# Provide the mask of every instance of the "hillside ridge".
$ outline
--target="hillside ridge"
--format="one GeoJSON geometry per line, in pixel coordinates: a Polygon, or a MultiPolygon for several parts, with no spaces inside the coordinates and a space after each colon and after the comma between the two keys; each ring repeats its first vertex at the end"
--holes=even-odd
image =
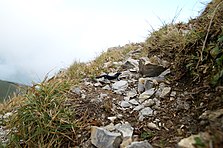
{"type": "Polygon", "coordinates": [[[87,63],[76,62],[66,70],[59,73],[50,79],[46,79],[41,83],[29,87],[26,93],[15,97],[11,100],[1,105],[1,146],[12,147],[100,147],[126,147],[130,148],[141,147],[180,147],[184,148],[207,147],[223,147],[223,115],[222,101],[223,99],[223,88],[222,84],[223,70],[223,0],[213,0],[206,7],[199,17],[191,20],[187,23],[167,24],[155,31],[151,33],[145,42],[137,43],[131,43],[121,47],[116,47],[110,48],[94,60],[87,63]],[[117,77],[120,79],[109,80],[104,77],[97,77],[106,74],[113,75],[118,72],[122,73],[117,77]]]}

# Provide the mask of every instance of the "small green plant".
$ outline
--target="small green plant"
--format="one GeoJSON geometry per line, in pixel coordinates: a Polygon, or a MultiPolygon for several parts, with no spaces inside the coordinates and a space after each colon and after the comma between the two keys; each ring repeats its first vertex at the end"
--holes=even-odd
{"type": "Polygon", "coordinates": [[[214,87],[217,83],[218,85],[218,82],[222,79],[223,75],[223,69],[220,71],[212,77],[211,83],[214,87]]]}
{"type": "Polygon", "coordinates": [[[145,131],[141,133],[140,138],[144,139],[142,140],[147,140],[152,138],[153,136],[154,138],[154,133],[145,131]]]}
{"type": "MultiPolygon", "coordinates": [[[[221,80],[223,76],[223,35],[221,35],[218,39],[216,44],[214,48],[211,49],[210,54],[212,56],[214,64],[215,72],[215,73],[212,78],[211,80],[211,84],[214,86],[218,84],[218,83],[222,83],[221,80]]],[[[223,30],[222,33],[223,34],[223,30]]]]}
{"type": "Polygon", "coordinates": [[[159,145],[160,148],[164,148],[165,146],[165,140],[162,140],[161,138],[159,145]]]}
{"type": "Polygon", "coordinates": [[[0,141],[0,148],[6,148],[6,145],[4,144],[0,141]]]}
{"type": "Polygon", "coordinates": [[[195,140],[195,144],[194,145],[198,147],[205,147],[205,145],[201,138],[199,137],[195,137],[194,140],[195,140]]]}

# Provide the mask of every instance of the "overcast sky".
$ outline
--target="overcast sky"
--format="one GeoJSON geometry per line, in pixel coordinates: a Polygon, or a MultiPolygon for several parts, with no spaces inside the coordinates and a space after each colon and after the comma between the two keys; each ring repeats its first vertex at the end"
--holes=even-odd
{"type": "Polygon", "coordinates": [[[168,23],[180,12],[177,21],[186,21],[191,17],[196,17],[210,0],[121,0],[0,0],[0,79],[23,83],[28,83],[41,80],[49,72],[53,73],[59,69],[68,67],[74,60],[85,61],[91,60],[109,47],[121,45],[131,42],[140,42],[145,40],[148,35],[148,31],[152,25],[155,28],[159,28],[163,22],[168,23]]]}

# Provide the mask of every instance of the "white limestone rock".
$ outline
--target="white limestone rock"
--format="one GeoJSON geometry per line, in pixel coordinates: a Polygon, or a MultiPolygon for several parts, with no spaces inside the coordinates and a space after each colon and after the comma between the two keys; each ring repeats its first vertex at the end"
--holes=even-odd
{"type": "Polygon", "coordinates": [[[168,94],[170,93],[171,89],[171,87],[164,87],[161,92],[160,97],[163,98],[168,94]]]}
{"type": "Polygon", "coordinates": [[[130,137],[132,137],[134,128],[127,122],[122,124],[120,123],[115,125],[115,127],[118,131],[122,133],[123,138],[130,137]]]}
{"type": "Polygon", "coordinates": [[[72,92],[80,96],[82,92],[80,88],[79,87],[75,87],[71,89],[72,92]]]}
{"type": "Polygon", "coordinates": [[[109,85],[105,85],[102,89],[107,90],[111,90],[111,87],[109,85]]]}
{"type": "Polygon", "coordinates": [[[143,101],[143,105],[146,107],[153,107],[151,106],[155,105],[155,101],[152,99],[148,99],[147,101],[146,99],[144,103],[143,101]]]}
{"type": "Polygon", "coordinates": [[[151,129],[161,130],[160,129],[155,123],[150,122],[150,123],[147,124],[147,127],[151,129]]]}
{"type": "Polygon", "coordinates": [[[140,102],[136,101],[136,99],[133,99],[129,100],[129,102],[130,103],[134,105],[139,105],[139,103],[140,102]]]}
{"type": "Polygon", "coordinates": [[[138,61],[131,58],[128,58],[124,63],[122,66],[123,68],[130,69],[134,69],[132,68],[137,69],[138,67],[138,61]]]}
{"type": "Polygon", "coordinates": [[[132,110],[134,111],[138,111],[142,109],[143,107],[144,109],[144,105],[141,105],[141,104],[137,106],[132,110]]]}
{"type": "Polygon", "coordinates": [[[145,107],[147,108],[142,109],[140,112],[141,115],[146,116],[152,116],[154,111],[149,107],[145,107]]]}
{"type": "Polygon", "coordinates": [[[136,90],[135,89],[131,89],[133,90],[127,92],[127,97],[130,98],[134,98],[137,94],[136,90]]]}
{"type": "Polygon", "coordinates": [[[138,92],[141,93],[152,88],[154,86],[154,82],[152,78],[139,78],[138,83],[138,92]]]}
{"type": "Polygon", "coordinates": [[[115,127],[118,131],[122,133],[123,140],[120,146],[120,148],[126,148],[132,141],[133,132],[134,128],[127,122],[125,123],[120,124],[122,123],[120,123],[115,125],[115,127]]]}
{"type": "Polygon", "coordinates": [[[99,87],[103,85],[99,82],[98,82],[94,84],[95,87],[99,87]]]}
{"type": "Polygon", "coordinates": [[[122,141],[121,135],[120,133],[116,133],[110,132],[106,130],[103,128],[98,127],[94,126],[92,126],[91,129],[91,143],[98,148],[118,148],[120,145],[122,141]]]}
{"type": "Polygon", "coordinates": [[[204,143],[211,140],[211,138],[209,134],[205,132],[204,132],[202,133],[201,133],[197,135],[191,135],[191,136],[180,140],[180,142],[178,142],[178,147],[181,148],[196,148],[196,144],[195,146],[196,140],[195,141],[196,137],[198,139],[203,143],[204,143]]]}
{"type": "Polygon", "coordinates": [[[124,108],[125,108],[133,106],[127,101],[121,101],[120,106],[124,108]]]}
{"type": "Polygon", "coordinates": [[[148,99],[156,92],[155,89],[156,88],[152,88],[148,90],[141,94],[140,93],[139,100],[141,102],[142,102],[147,99],[148,99]]]}
{"type": "Polygon", "coordinates": [[[128,82],[124,80],[119,80],[121,81],[118,81],[113,84],[112,85],[112,89],[116,90],[120,90],[125,91],[126,90],[128,86],[128,82]]]}

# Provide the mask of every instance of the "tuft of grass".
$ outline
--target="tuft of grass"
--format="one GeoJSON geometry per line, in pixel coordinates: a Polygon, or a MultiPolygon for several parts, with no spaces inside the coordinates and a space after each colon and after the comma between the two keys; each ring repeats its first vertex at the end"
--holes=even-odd
{"type": "Polygon", "coordinates": [[[165,25],[160,29],[154,32],[150,35],[146,41],[146,47],[149,53],[148,57],[156,54],[160,55],[162,58],[172,62],[171,68],[173,73],[175,73],[175,79],[181,79],[184,75],[191,76],[193,82],[207,82],[213,86],[222,85],[222,75],[223,47],[223,15],[222,17],[223,9],[223,4],[222,0],[214,0],[209,3],[204,11],[198,18],[190,20],[187,24],[182,23],[174,24],[169,24],[165,25]]]}
{"type": "Polygon", "coordinates": [[[200,137],[195,137],[194,140],[195,140],[195,144],[193,144],[197,147],[204,147],[202,148],[206,147],[205,143],[203,141],[200,137]]]}
{"type": "Polygon", "coordinates": [[[64,103],[66,99],[66,93],[70,88],[69,81],[60,80],[52,80],[48,82],[44,82],[39,84],[32,87],[24,97],[26,98],[22,106],[15,112],[13,116],[10,120],[8,124],[9,128],[13,129],[10,134],[10,142],[8,146],[11,147],[51,147],[70,146],[74,145],[75,139],[75,132],[78,128],[80,124],[77,120],[73,118],[75,113],[67,107],[64,103]]]}

